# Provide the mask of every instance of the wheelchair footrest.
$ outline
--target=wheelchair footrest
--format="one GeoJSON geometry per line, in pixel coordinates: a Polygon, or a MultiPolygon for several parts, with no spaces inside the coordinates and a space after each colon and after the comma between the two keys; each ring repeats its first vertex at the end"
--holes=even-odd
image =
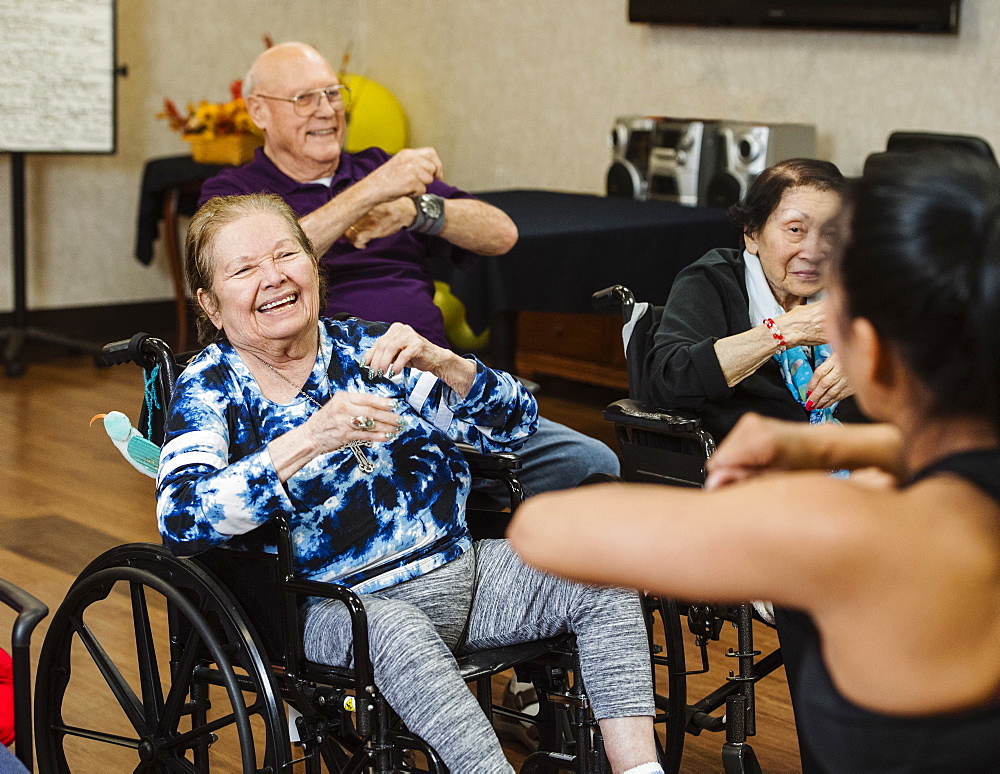
{"type": "Polygon", "coordinates": [[[695,736],[700,735],[701,731],[707,731],[715,733],[725,731],[726,727],[726,720],[725,716],[718,716],[703,712],[689,706],[687,710],[686,731],[695,736]]]}

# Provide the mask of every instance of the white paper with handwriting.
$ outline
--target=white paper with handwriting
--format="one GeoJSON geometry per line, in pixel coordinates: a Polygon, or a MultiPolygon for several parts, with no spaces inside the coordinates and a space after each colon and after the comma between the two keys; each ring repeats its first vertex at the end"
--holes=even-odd
{"type": "Polygon", "coordinates": [[[114,0],[0,0],[0,151],[109,153],[114,151],[114,77],[114,0]]]}

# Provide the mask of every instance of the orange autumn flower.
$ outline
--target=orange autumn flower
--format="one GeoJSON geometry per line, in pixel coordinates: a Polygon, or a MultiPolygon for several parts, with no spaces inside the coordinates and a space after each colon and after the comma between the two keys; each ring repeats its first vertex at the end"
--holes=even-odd
{"type": "Polygon", "coordinates": [[[180,112],[172,100],[164,99],[164,111],[158,114],[156,118],[167,120],[171,129],[178,132],[184,137],[196,135],[209,139],[217,136],[247,134],[261,136],[259,129],[254,125],[246,110],[244,101],[241,95],[242,80],[235,80],[230,85],[230,101],[223,103],[213,103],[203,100],[196,105],[188,102],[186,115],[180,112]]]}

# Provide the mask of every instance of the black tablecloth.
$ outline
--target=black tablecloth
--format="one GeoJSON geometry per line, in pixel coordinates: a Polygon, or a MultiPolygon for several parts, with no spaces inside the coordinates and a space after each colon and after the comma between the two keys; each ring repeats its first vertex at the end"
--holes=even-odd
{"type": "Polygon", "coordinates": [[[189,216],[195,213],[198,196],[196,188],[202,182],[226,167],[222,165],[196,163],[189,155],[150,159],[145,165],[141,187],[136,235],[135,258],[146,265],[153,259],[153,243],[158,235],[158,222],[162,214],[163,198],[166,189],[181,185],[178,212],[189,216]]]}
{"type": "MultiPolygon", "coordinates": [[[[496,312],[517,311],[592,312],[591,294],[614,283],[628,286],[639,300],[662,304],[678,271],[712,248],[737,246],[739,233],[721,209],[684,207],[672,203],[536,190],[479,192],[477,196],[510,214],[519,229],[519,241],[507,256],[476,261],[466,270],[443,264],[433,267],[436,276],[449,282],[454,293],[466,304],[468,322],[477,333],[486,329],[496,312]]],[[[135,247],[136,258],[147,265],[152,259],[165,190],[181,185],[179,213],[193,215],[197,201],[197,185],[225,167],[220,165],[194,163],[190,156],[175,156],[148,160],[143,174],[135,247]]]]}
{"type": "Polygon", "coordinates": [[[478,197],[507,212],[519,228],[519,242],[506,256],[479,260],[466,270],[444,265],[434,266],[436,276],[449,282],[455,295],[465,303],[470,326],[479,333],[486,328],[496,312],[513,311],[592,312],[591,294],[616,283],[630,288],[638,299],[662,305],[679,270],[713,248],[738,246],[739,230],[727,220],[723,209],[686,207],[671,203],[535,190],[514,190],[478,193],[478,197]]]}

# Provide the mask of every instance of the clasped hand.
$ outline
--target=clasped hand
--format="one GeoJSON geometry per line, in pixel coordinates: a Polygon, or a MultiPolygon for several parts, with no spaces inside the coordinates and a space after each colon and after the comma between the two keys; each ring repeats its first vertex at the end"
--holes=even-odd
{"type": "Polygon", "coordinates": [[[373,186],[377,190],[376,198],[380,201],[346,230],[345,237],[357,248],[362,249],[373,239],[390,235],[411,224],[416,216],[415,206],[410,197],[422,194],[433,180],[442,178],[442,167],[440,159],[432,147],[414,149],[404,149],[370,174],[359,185],[373,186]]]}
{"type": "Polygon", "coordinates": [[[825,312],[826,300],[808,304],[801,304],[794,307],[774,320],[781,332],[787,347],[812,346],[827,343],[828,339],[825,329],[825,312]]]}
{"type": "MultiPolygon", "coordinates": [[[[382,442],[390,440],[407,426],[407,421],[394,411],[399,405],[397,400],[371,393],[342,391],[334,394],[330,401],[309,418],[306,424],[320,453],[336,450],[353,441],[382,442]],[[371,419],[370,426],[364,421],[371,419]]],[[[467,393],[475,377],[475,365],[447,349],[437,346],[419,334],[410,326],[400,323],[393,323],[365,354],[361,364],[368,372],[369,377],[391,379],[405,368],[410,367],[431,373],[444,381],[463,397],[467,393]]]]}
{"type": "Polygon", "coordinates": [[[391,235],[409,226],[414,220],[416,216],[416,207],[413,201],[408,197],[401,197],[375,206],[345,231],[345,237],[355,248],[362,249],[372,240],[391,235]]]}
{"type": "Polygon", "coordinates": [[[802,423],[792,423],[764,417],[753,413],[743,415],[713,455],[706,462],[707,474],[705,488],[710,490],[748,479],[767,471],[787,470],[795,456],[797,447],[806,442],[806,438],[801,431],[809,426],[802,423]]]}
{"type": "Polygon", "coordinates": [[[853,390],[841,365],[838,354],[833,353],[814,370],[814,374],[807,386],[808,399],[811,403],[811,408],[819,409],[826,408],[853,394],[853,390]]]}
{"type": "Polygon", "coordinates": [[[318,453],[328,453],[339,449],[351,442],[363,442],[376,443],[390,440],[405,427],[405,420],[393,411],[397,404],[396,400],[371,393],[342,391],[333,394],[331,399],[305,423],[318,453]]]}
{"type": "MultiPolygon", "coordinates": [[[[826,301],[822,300],[811,304],[803,304],[795,307],[775,320],[788,347],[807,346],[814,346],[827,343],[829,339],[825,326],[825,313],[826,301]]],[[[830,406],[852,394],[853,390],[841,365],[838,355],[834,353],[815,369],[813,376],[807,386],[808,398],[811,403],[810,408],[822,409],[830,406]]]]}
{"type": "Polygon", "coordinates": [[[364,356],[363,365],[374,375],[390,377],[401,372],[404,367],[411,367],[424,371],[428,371],[443,379],[448,365],[457,360],[465,361],[450,350],[438,346],[416,332],[411,326],[399,322],[391,324],[386,333],[379,337],[364,356]]]}
{"type": "Polygon", "coordinates": [[[888,470],[884,461],[897,459],[900,440],[896,430],[887,426],[854,426],[814,425],[765,417],[752,413],[744,415],[706,463],[707,477],[704,485],[707,491],[750,479],[763,474],[796,470],[826,470],[832,467],[850,467],[852,483],[875,489],[890,489],[896,486],[898,473],[888,470]],[[848,455],[846,450],[863,447],[865,454],[862,460],[855,451],[848,455]],[[859,439],[858,433],[868,433],[859,439]]]}

